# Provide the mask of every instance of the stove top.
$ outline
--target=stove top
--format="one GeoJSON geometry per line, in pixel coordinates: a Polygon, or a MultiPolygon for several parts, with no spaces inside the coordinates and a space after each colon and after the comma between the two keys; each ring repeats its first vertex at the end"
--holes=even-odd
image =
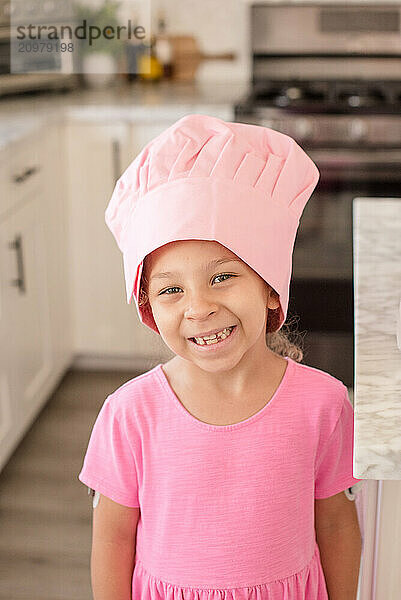
{"type": "Polygon", "coordinates": [[[258,108],[269,107],[278,108],[290,113],[353,114],[401,114],[401,81],[349,81],[317,80],[311,81],[289,80],[275,80],[255,83],[253,89],[246,99],[236,107],[238,111],[249,112],[258,108]]]}

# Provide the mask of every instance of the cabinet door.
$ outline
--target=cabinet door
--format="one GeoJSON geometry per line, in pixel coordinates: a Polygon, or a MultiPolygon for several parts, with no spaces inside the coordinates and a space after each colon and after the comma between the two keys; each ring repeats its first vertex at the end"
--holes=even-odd
{"type": "MultiPolygon", "coordinates": [[[[5,277],[7,253],[7,248],[0,229],[0,463],[2,458],[6,453],[12,437],[12,420],[11,409],[12,403],[10,389],[9,322],[11,309],[8,282],[5,277]]],[[[7,189],[6,170],[5,163],[8,158],[4,149],[0,154],[0,218],[3,211],[5,213],[9,206],[9,202],[6,203],[4,199],[7,197],[7,189]]]]}
{"type": "Polygon", "coordinates": [[[105,223],[104,214],[116,181],[132,159],[132,154],[129,150],[129,124],[121,121],[105,125],[70,120],[66,127],[69,203],[70,219],[69,223],[71,300],[72,316],[74,327],[74,348],[77,355],[105,356],[131,353],[133,346],[130,318],[132,323],[133,312],[123,299],[125,293],[121,276],[122,259],[111,233],[105,223]]]}
{"type": "Polygon", "coordinates": [[[44,243],[46,250],[46,267],[48,284],[52,346],[52,355],[54,363],[53,385],[56,385],[64,372],[70,366],[73,354],[71,328],[69,272],[68,233],[67,225],[68,213],[68,199],[65,152],[64,133],[63,125],[56,123],[52,123],[47,127],[45,143],[42,142],[44,173],[42,184],[43,193],[38,200],[43,208],[44,243]]]}
{"type": "Polygon", "coordinates": [[[0,224],[0,470],[9,455],[13,439],[13,432],[11,386],[10,338],[9,334],[10,328],[11,300],[10,287],[5,275],[6,274],[7,248],[1,226],[0,224]]]}
{"type": "Polygon", "coordinates": [[[144,146],[174,123],[174,120],[170,121],[163,121],[151,124],[133,123],[131,126],[131,145],[134,158],[142,150],[144,146]]]}
{"type": "Polygon", "coordinates": [[[1,448],[2,455],[19,440],[20,434],[31,422],[43,400],[43,389],[52,371],[52,362],[48,296],[45,263],[45,253],[43,223],[41,212],[40,193],[38,189],[37,198],[27,202],[0,224],[1,272],[1,291],[2,311],[1,315],[3,342],[2,356],[6,355],[5,369],[9,375],[3,377],[2,388],[3,398],[8,396],[9,406],[3,412],[5,422],[11,418],[12,426],[10,431],[5,433],[1,448]]]}

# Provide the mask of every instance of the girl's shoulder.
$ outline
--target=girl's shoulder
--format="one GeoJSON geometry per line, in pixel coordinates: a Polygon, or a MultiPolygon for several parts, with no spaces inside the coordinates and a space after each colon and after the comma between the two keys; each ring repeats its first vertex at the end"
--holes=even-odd
{"type": "Polygon", "coordinates": [[[344,383],[333,375],[328,372],[318,368],[302,363],[293,360],[292,362],[294,363],[298,378],[301,378],[305,380],[305,382],[317,382],[329,388],[335,388],[340,389],[346,387],[344,383]]]}
{"type": "Polygon", "coordinates": [[[294,361],[293,392],[307,399],[308,404],[318,404],[323,406],[327,404],[334,405],[339,409],[342,405],[345,399],[348,399],[348,387],[339,379],[327,372],[312,366],[294,361]]]}
{"type": "Polygon", "coordinates": [[[353,409],[347,388],[343,382],[326,371],[301,363],[296,363],[289,397],[288,410],[293,412],[295,417],[292,422],[303,428],[307,427],[311,438],[316,435],[323,440],[327,440],[335,429],[336,425],[341,428],[348,428],[353,420],[353,409]]]}
{"type": "Polygon", "coordinates": [[[132,415],[143,407],[146,401],[150,402],[157,392],[157,388],[154,381],[157,380],[157,370],[161,367],[158,365],[149,370],[130,379],[121,385],[107,397],[107,401],[111,404],[114,412],[119,416],[124,416],[128,413],[132,415]]]}

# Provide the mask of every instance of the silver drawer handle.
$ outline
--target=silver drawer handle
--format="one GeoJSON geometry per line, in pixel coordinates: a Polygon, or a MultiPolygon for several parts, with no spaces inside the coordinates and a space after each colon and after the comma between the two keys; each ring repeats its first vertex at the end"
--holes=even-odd
{"type": "Polygon", "coordinates": [[[10,249],[16,251],[17,267],[18,273],[18,277],[10,281],[11,285],[18,287],[20,293],[26,293],[26,288],[24,272],[23,252],[22,243],[22,236],[19,234],[15,236],[15,239],[8,243],[10,249]]]}
{"type": "Polygon", "coordinates": [[[33,166],[28,168],[24,171],[24,172],[18,175],[13,175],[13,179],[15,183],[21,183],[25,181],[28,178],[39,171],[41,169],[37,166],[33,166]]]}

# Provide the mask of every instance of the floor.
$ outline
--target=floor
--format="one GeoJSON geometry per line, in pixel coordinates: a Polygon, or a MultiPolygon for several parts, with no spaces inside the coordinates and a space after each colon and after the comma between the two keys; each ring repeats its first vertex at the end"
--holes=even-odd
{"type": "Polygon", "coordinates": [[[77,478],[80,471],[92,427],[100,408],[108,394],[139,373],[70,370],[67,373],[0,474],[0,600],[91,600],[90,563],[92,500],[86,487],[77,478]]]}

